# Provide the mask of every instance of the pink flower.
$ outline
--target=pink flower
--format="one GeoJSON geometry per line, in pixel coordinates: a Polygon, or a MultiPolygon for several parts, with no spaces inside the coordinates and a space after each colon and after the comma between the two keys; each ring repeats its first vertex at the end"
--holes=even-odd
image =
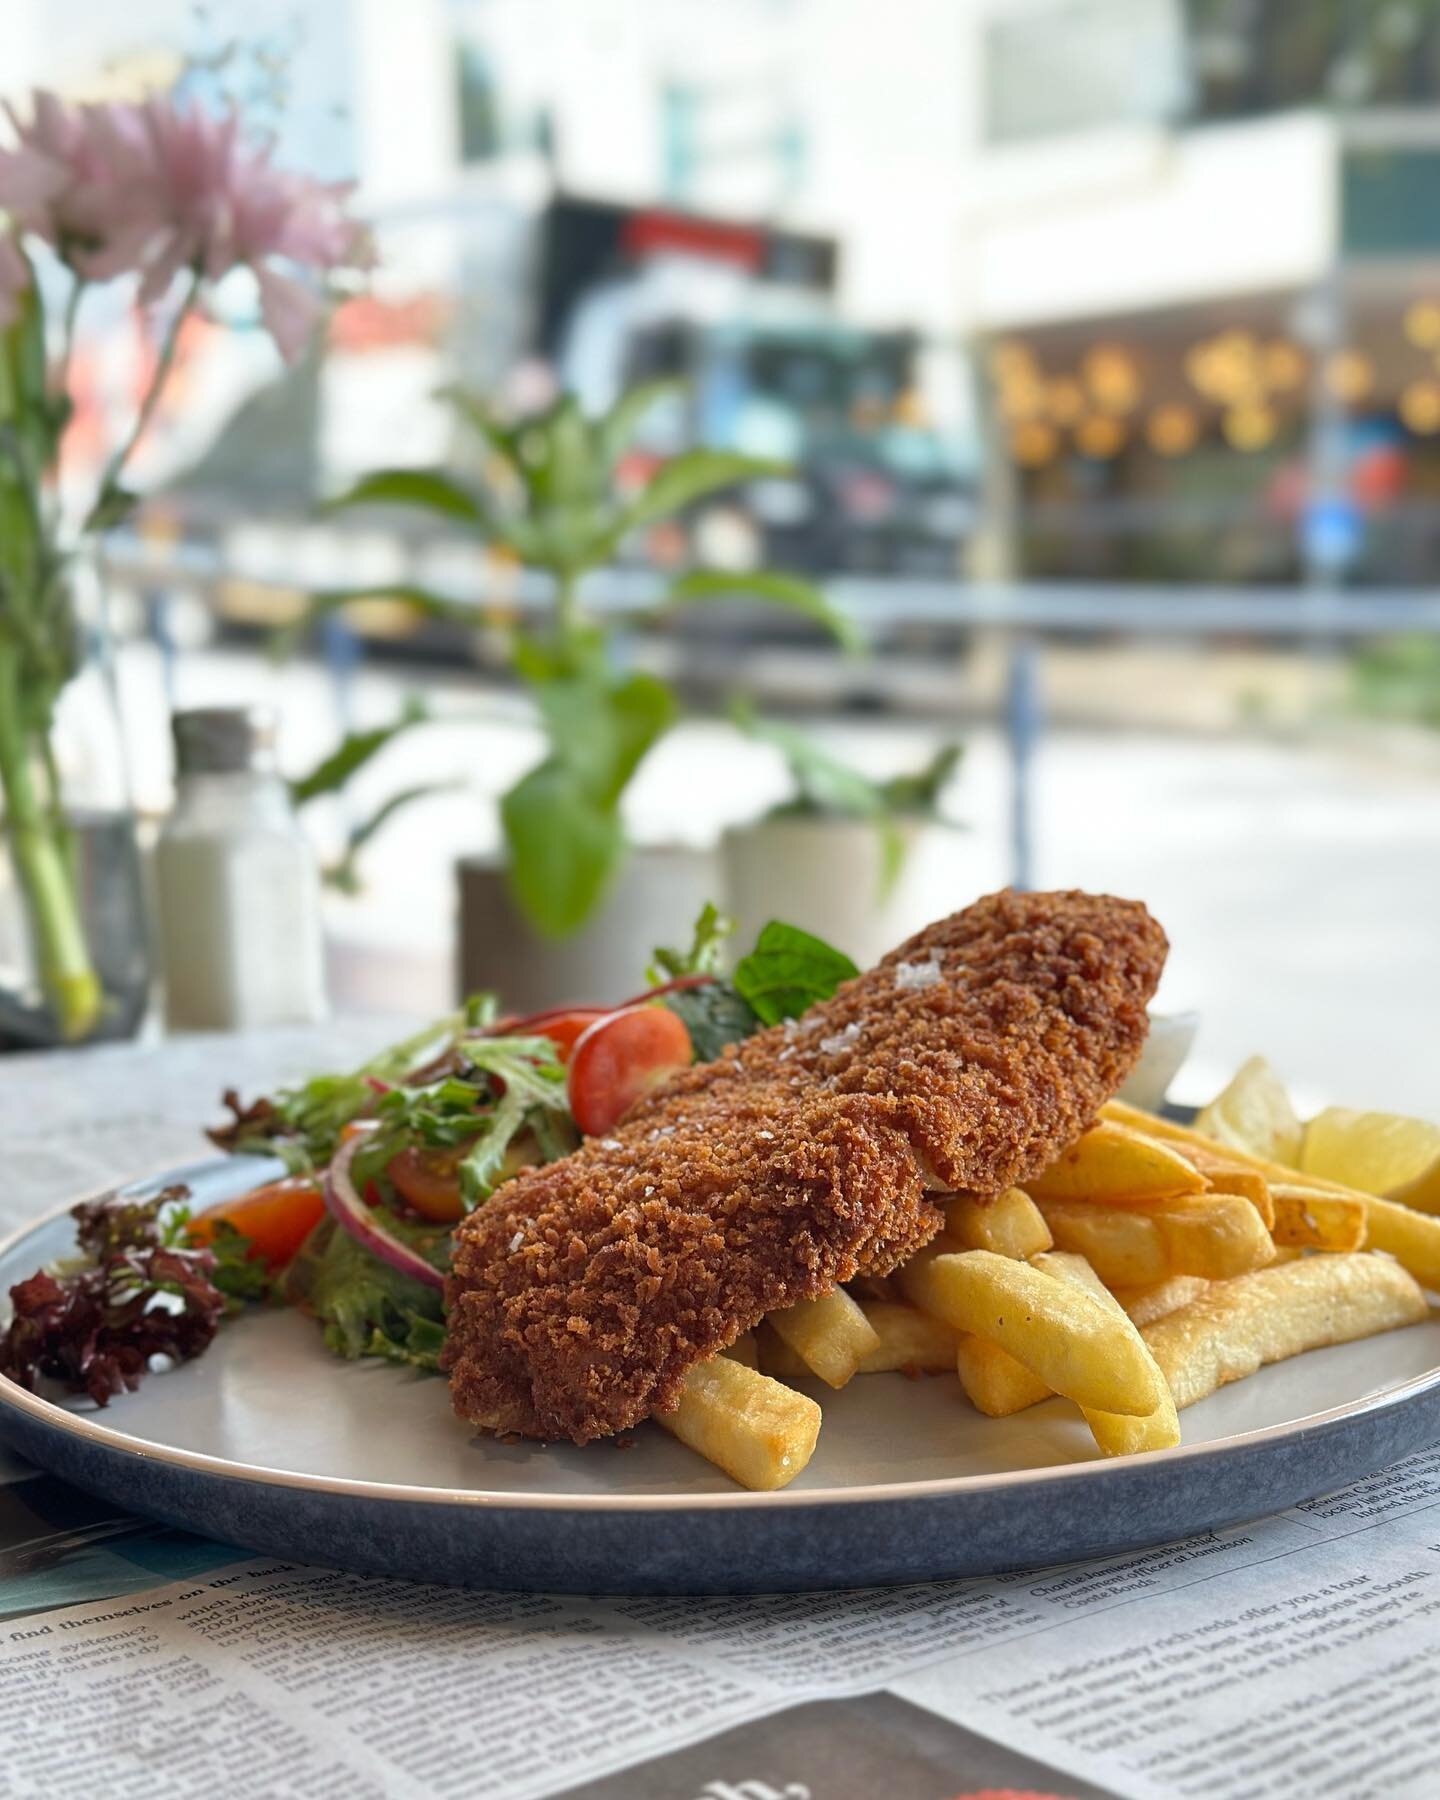
{"type": "Polygon", "coordinates": [[[139,274],[141,304],[152,305],[166,295],[178,273],[189,270],[212,284],[237,267],[249,267],[258,281],[263,321],[287,361],[302,353],[324,305],[320,293],[292,271],[316,275],[369,262],[368,238],[346,211],[349,185],[321,183],[273,166],[270,145],[246,143],[234,112],[217,117],[162,97],[137,105],[67,105],[49,93],[37,92],[28,124],[10,112],[18,147],[0,153],[0,202],[16,225],[45,239],[86,279],[105,280],[125,273],[139,274]]]}

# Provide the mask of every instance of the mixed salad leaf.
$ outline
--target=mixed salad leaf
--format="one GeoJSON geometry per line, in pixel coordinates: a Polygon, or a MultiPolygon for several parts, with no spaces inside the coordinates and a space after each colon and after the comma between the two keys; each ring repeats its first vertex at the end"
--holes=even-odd
{"type": "Polygon", "coordinates": [[[149,1200],[113,1199],[84,1203],[73,1209],[81,1258],[51,1270],[42,1270],[11,1288],[12,1320],[0,1340],[0,1372],[30,1391],[45,1377],[104,1406],[115,1395],[134,1388],[161,1357],[174,1364],[199,1355],[209,1344],[227,1310],[227,1298],[213,1279],[217,1261],[208,1249],[186,1248],[177,1240],[184,1227],[183,1189],[167,1188],[149,1200]]]}
{"type": "Polygon", "coordinates": [[[848,957],[797,927],[772,921],[727,978],[720,970],[734,922],[707,905],[687,947],[655,950],[645,991],[617,1008],[577,1007],[501,1019],[492,996],[481,996],[346,1073],[325,1073],[245,1105],[233,1090],[224,1097],[232,1119],[208,1134],[225,1151],[280,1159],[287,1174],[196,1214],[184,1189],[166,1188],[146,1199],[111,1196],[75,1207],[77,1256],[12,1287],[13,1318],[0,1337],[0,1371],[28,1388],[50,1379],[103,1405],[156,1367],[201,1354],[227,1314],[253,1302],[298,1306],[316,1318],[331,1352],[435,1369],[444,1337],[444,1288],[454,1227],[521,1168],[568,1155],[586,1131],[602,1134],[654,1083],[822,1000],[857,971],[848,957]]]}

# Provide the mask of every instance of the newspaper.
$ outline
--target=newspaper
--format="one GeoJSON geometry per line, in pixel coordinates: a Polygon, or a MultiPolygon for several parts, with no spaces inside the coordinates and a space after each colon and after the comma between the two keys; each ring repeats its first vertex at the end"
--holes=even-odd
{"type": "Polygon", "coordinates": [[[1022,1777],[1030,1792],[1134,1799],[1432,1795],[1440,1732],[1440,1451],[1431,1451],[1340,1493],[1253,1525],[1081,1565],[902,1589],[759,1597],[594,1599],[468,1592],[253,1559],[139,1594],[31,1616],[0,1626],[0,1721],[26,1721],[0,1759],[0,1794],[7,1796],[244,1796],[538,1796],[561,1792],[731,1800],[808,1800],[865,1794],[945,1796],[1022,1777]],[[879,1784],[855,1785],[864,1755],[885,1760],[879,1784]]]}
{"type": "MultiPolygon", "coordinates": [[[[465,1592],[277,1563],[131,1517],[0,1451],[0,1798],[175,1797],[538,1796],[567,1792],[608,1800],[945,1800],[998,1789],[1077,1800],[1246,1800],[1430,1796],[1440,1744],[1440,1450],[1423,1454],[1340,1493],[1251,1525],[1091,1563],[904,1589],[765,1597],[595,1599],[465,1592]]],[[[7,1061],[0,1110],[8,1167],[0,1230],[86,1190],[204,1153],[196,1126],[225,1084],[251,1088],[364,1055],[396,1032],[393,1020],[7,1061]]]]}

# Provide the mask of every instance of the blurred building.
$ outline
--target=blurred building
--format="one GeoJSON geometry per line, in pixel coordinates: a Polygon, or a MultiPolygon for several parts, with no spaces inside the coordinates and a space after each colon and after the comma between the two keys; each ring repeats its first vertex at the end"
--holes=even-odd
{"type": "Polygon", "coordinates": [[[994,444],[1008,448],[1014,480],[998,498],[1002,559],[1028,574],[1177,579],[1424,581],[1440,545],[1440,204],[1440,9],[1430,0],[1330,7],[1221,0],[990,0],[973,9],[974,136],[966,171],[964,330],[986,347],[994,444]]]}

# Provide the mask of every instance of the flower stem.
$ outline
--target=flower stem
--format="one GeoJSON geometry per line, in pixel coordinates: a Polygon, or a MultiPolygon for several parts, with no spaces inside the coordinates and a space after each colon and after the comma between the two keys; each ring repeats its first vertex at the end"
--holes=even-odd
{"type": "Polygon", "coordinates": [[[68,1042],[84,1037],[98,1020],[102,1002],[101,986],[90,959],[75,886],[62,835],[54,815],[36,793],[21,703],[20,660],[17,648],[0,637],[0,786],[5,802],[5,823],[31,928],[42,989],[56,1017],[62,1035],[68,1042]]]}
{"type": "Polygon", "coordinates": [[[115,521],[106,517],[109,504],[116,494],[125,465],[143,436],[160,398],[175,360],[183,327],[197,300],[203,278],[198,268],[193,274],[180,304],[166,329],[150,384],[142,399],[130,431],[109,459],[101,479],[95,504],[86,523],[86,529],[103,529],[106,524],[115,521]]]}

